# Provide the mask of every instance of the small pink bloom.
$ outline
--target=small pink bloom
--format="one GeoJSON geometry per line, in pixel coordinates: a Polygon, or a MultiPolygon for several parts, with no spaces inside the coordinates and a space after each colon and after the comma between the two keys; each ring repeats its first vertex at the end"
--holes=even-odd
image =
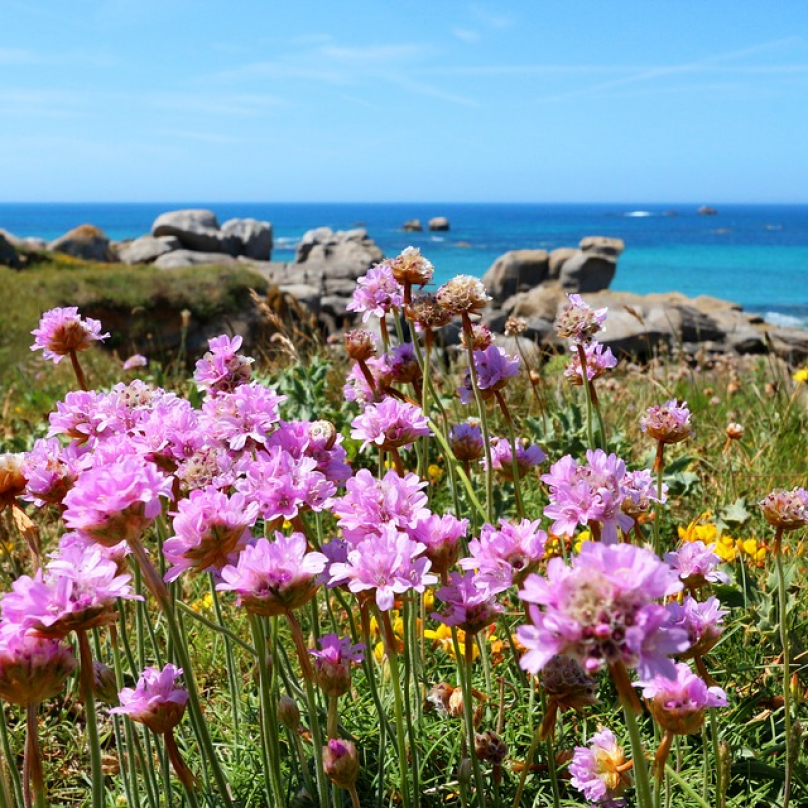
{"type": "Polygon", "coordinates": [[[54,364],[58,364],[66,356],[72,353],[87,350],[94,341],[102,341],[109,337],[109,333],[101,334],[101,322],[90,318],[84,319],[80,318],[77,307],[55,308],[43,314],[38,328],[31,332],[36,339],[29,350],[42,350],[45,358],[53,360],[54,364]]]}

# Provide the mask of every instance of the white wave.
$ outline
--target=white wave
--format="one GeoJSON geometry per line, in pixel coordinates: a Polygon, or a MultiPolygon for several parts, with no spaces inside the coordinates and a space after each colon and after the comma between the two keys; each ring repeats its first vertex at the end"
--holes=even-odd
{"type": "Polygon", "coordinates": [[[274,239],[274,247],[277,249],[296,249],[300,241],[300,239],[296,237],[278,237],[274,239]]]}
{"type": "Polygon", "coordinates": [[[639,218],[650,217],[656,215],[652,212],[639,210],[641,211],[635,211],[627,212],[623,214],[626,217],[632,217],[639,218]]]}
{"type": "Polygon", "coordinates": [[[434,236],[432,236],[430,240],[434,242],[442,242],[445,240],[444,237],[434,236]]]}
{"type": "Polygon", "coordinates": [[[789,315],[778,312],[765,312],[763,315],[764,320],[769,323],[776,326],[781,327],[797,328],[804,329],[808,328],[808,318],[789,315]]]}

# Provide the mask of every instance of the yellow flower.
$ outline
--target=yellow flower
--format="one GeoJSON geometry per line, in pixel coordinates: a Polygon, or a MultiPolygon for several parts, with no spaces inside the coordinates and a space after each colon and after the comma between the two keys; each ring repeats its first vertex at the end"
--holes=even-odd
{"type": "Polygon", "coordinates": [[[194,602],[191,607],[194,611],[201,612],[207,612],[212,609],[213,601],[211,592],[206,594],[194,602]]]}
{"type": "MultiPolygon", "coordinates": [[[[424,637],[433,641],[436,647],[440,648],[453,659],[456,659],[452,638],[451,627],[441,623],[434,629],[426,629],[424,632],[424,637]]],[[[458,643],[461,655],[465,658],[466,648],[465,642],[466,638],[465,632],[461,629],[457,630],[458,643]]],[[[472,658],[475,659],[479,656],[479,650],[476,641],[472,643],[472,658]]]]}
{"type": "Polygon", "coordinates": [[[752,563],[759,564],[765,560],[767,549],[765,545],[758,542],[755,536],[747,539],[738,539],[736,544],[740,552],[749,558],[752,563]]]}
{"type": "Polygon", "coordinates": [[[576,536],[575,543],[573,549],[576,554],[580,552],[582,545],[587,541],[591,540],[591,532],[588,530],[584,530],[576,536]]]}
{"type": "Polygon", "coordinates": [[[434,607],[435,597],[434,592],[431,588],[426,588],[423,594],[423,605],[426,610],[433,609],[434,607]]]}
{"type": "Polygon", "coordinates": [[[427,471],[427,475],[429,479],[430,483],[435,484],[439,482],[443,477],[445,472],[439,465],[435,464],[429,464],[427,471]]]}
{"type": "Polygon", "coordinates": [[[711,513],[706,511],[692,521],[686,528],[678,526],[678,534],[681,541],[688,542],[702,541],[706,544],[711,544],[718,541],[718,527],[714,524],[709,522],[701,523],[711,517],[711,513]]]}
{"type": "Polygon", "coordinates": [[[808,382],[808,367],[797,370],[792,377],[796,382],[800,383],[804,383],[808,382]]]}
{"type": "Polygon", "coordinates": [[[736,559],[738,552],[736,541],[729,534],[725,534],[714,541],[714,552],[724,561],[731,562],[736,559]]]}

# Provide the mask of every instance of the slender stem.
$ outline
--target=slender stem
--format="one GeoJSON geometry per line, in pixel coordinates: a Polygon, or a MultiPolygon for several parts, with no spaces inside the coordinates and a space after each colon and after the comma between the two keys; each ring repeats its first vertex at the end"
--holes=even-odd
{"type": "Polygon", "coordinates": [[[347,789],[351,798],[352,808],[361,808],[358,796],[355,785],[350,785],[347,789]]]}
{"type": "Polygon", "coordinates": [[[222,625],[218,625],[214,622],[206,618],[196,610],[181,601],[177,601],[177,606],[183,613],[187,614],[211,630],[221,634],[244,650],[253,658],[257,658],[258,654],[255,648],[246,642],[233,632],[222,625]]]}
{"type": "Polygon", "coordinates": [[[637,799],[637,808],[653,808],[653,801],[648,768],[645,758],[645,752],[637,719],[632,705],[621,695],[621,702],[630,739],[634,764],[633,768],[635,776],[635,788],[637,799]]]}
{"type": "Polygon", "coordinates": [[[38,704],[29,704],[26,709],[26,748],[25,752],[28,774],[32,788],[36,808],[44,808],[47,804],[41,753],[38,737],[38,704]]]}
{"type": "Polygon", "coordinates": [[[24,802],[22,785],[19,772],[18,767],[12,763],[16,758],[12,751],[6,721],[6,714],[4,709],[0,708],[0,739],[2,740],[3,752],[6,761],[13,792],[13,802],[16,807],[24,802]]]}
{"type": "Polygon", "coordinates": [[[578,344],[577,348],[580,364],[582,376],[582,385],[585,392],[586,412],[587,434],[589,446],[593,449],[597,448],[595,444],[592,417],[593,409],[591,391],[588,381],[587,374],[587,363],[585,350],[583,345],[578,344]]]}
{"type": "Polygon", "coordinates": [[[69,355],[76,378],[80,388],[84,391],[88,391],[88,386],[85,375],[80,364],[75,350],[70,350],[69,355]]]}
{"type": "Polygon", "coordinates": [[[169,730],[163,735],[168,757],[174,770],[184,789],[189,802],[192,808],[198,808],[198,802],[195,793],[195,778],[185,761],[177,745],[174,737],[173,730],[169,730]]]}
{"type": "Polygon", "coordinates": [[[104,776],[102,768],[100,741],[94,695],[94,677],[92,656],[86,631],[76,631],[80,657],[80,681],[81,693],[85,707],[86,725],[91,765],[92,803],[93,808],[103,808],[105,803],[104,788],[104,776]]]}
{"type": "Polygon", "coordinates": [[[661,551],[661,544],[660,527],[662,512],[663,481],[664,463],[664,450],[665,444],[661,441],[658,442],[654,466],[654,470],[657,475],[657,504],[655,509],[653,526],[654,540],[654,549],[656,554],[659,555],[661,551]]]}
{"type": "Polygon", "coordinates": [[[702,798],[676,770],[669,765],[666,764],[665,770],[668,777],[680,787],[688,797],[700,806],[700,808],[712,808],[708,802],[702,798]]]}
{"type": "Polygon", "coordinates": [[[709,717],[711,741],[712,741],[713,763],[716,775],[716,791],[715,808],[721,808],[723,801],[724,786],[723,779],[722,761],[720,755],[719,739],[715,707],[708,710],[709,717]]]}
{"type": "Polygon", "coordinates": [[[792,724],[791,719],[790,651],[788,625],[786,581],[782,555],[782,542],[783,528],[778,526],[774,540],[774,552],[778,586],[778,603],[780,636],[783,658],[783,699],[785,746],[785,777],[783,803],[783,808],[789,808],[793,763],[796,756],[791,728],[792,724]]]}
{"type": "MultiPolygon", "coordinates": [[[[550,733],[545,740],[545,746],[547,757],[548,769],[553,797],[553,804],[554,808],[560,808],[560,794],[553,733],[550,733]]],[[[541,698],[543,710],[547,713],[547,697],[543,688],[541,694],[541,698]]]]}
{"type": "Polygon", "coordinates": [[[497,390],[495,395],[505,418],[508,427],[512,450],[511,469],[513,480],[515,501],[518,517],[523,520],[525,514],[524,507],[520,489],[520,470],[517,457],[518,447],[514,422],[501,391],[497,390]]]}

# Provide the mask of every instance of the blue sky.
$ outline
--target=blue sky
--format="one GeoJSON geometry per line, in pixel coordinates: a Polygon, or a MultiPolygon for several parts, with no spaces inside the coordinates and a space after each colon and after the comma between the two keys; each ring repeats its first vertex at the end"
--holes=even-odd
{"type": "Polygon", "coordinates": [[[704,0],[466,2],[413,0],[238,0],[229,4],[204,0],[3,0],[0,56],[0,201],[235,201],[808,202],[808,4],[802,0],[704,0]]]}

